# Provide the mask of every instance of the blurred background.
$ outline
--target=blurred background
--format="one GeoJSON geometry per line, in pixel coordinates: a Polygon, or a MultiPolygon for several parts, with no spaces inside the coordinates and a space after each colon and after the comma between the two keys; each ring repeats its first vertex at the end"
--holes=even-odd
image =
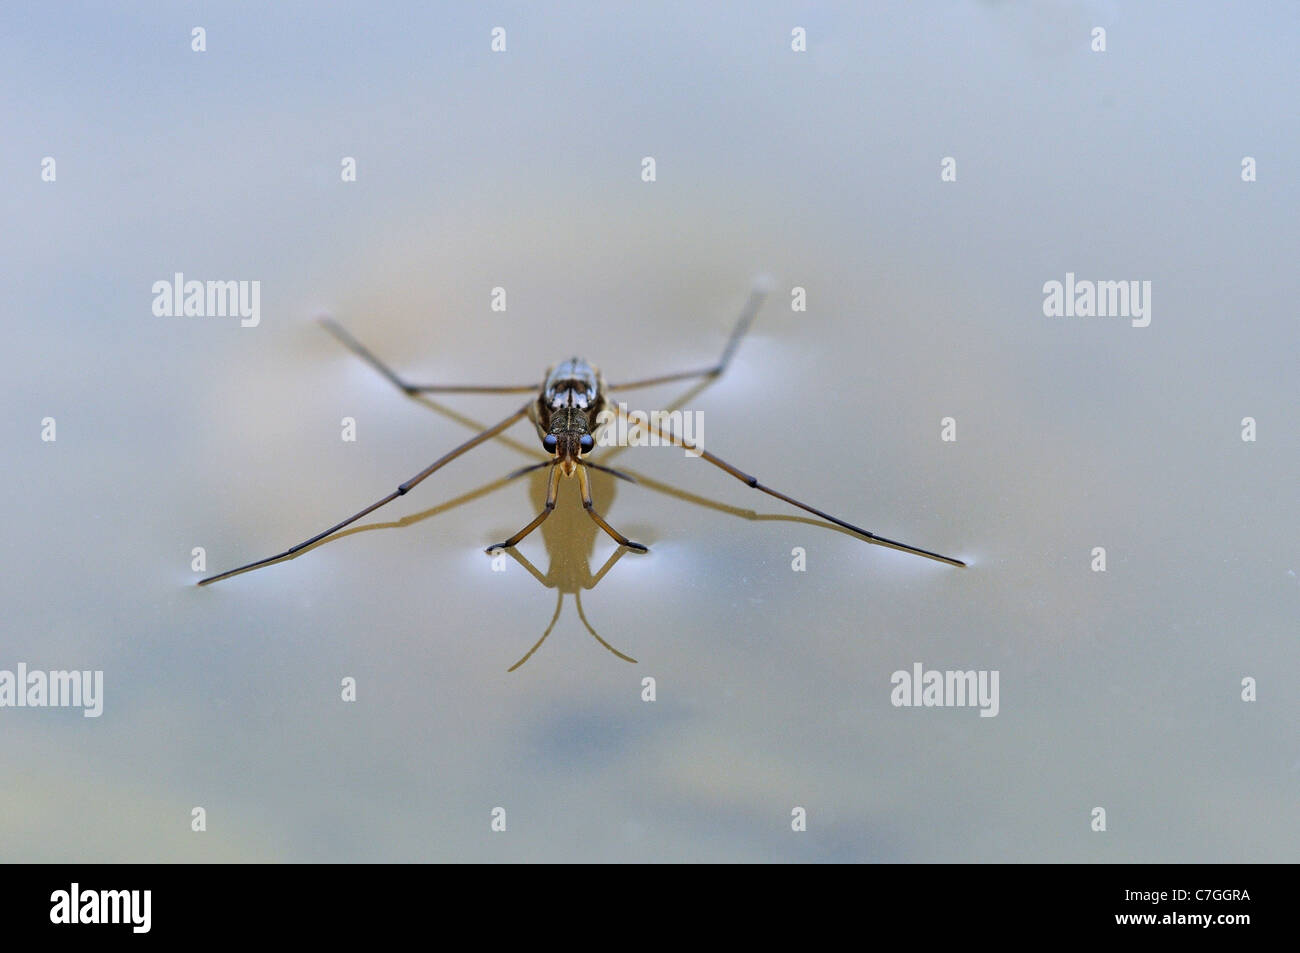
{"type": "Polygon", "coordinates": [[[1300,844],[1297,658],[1297,357],[1297,8],[1292,4],[1009,2],[581,5],[156,4],[5,8],[0,29],[4,305],[0,668],[103,669],[105,712],[0,709],[0,858],[12,861],[708,860],[767,861],[1295,861],[1300,844]],[[595,481],[598,509],[651,553],[623,555],[587,590],[616,548],[584,515],[571,480],[551,520],[499,572],[482,550],[533,518],[545,478],[500,479],[540,456],[527,424],[464,457],[346,535],[292,560],[199,590],[190,552],[203,546],[210,574],[277,552],[355,512],[518,404],[514,395],[407,399],[319,328],[328,313],[415,380],[527,384],[573,353],[624,380],[711,362],[758,274],[775,288],[724,379],[628,395],[647,411],[679,400],[705,416],[705,446],[778,488],[879,533],[969,560],[964,571],[883,549],[820,526],[675,449],[629,448],[608,458],[644,482],[595,481]],[[913,666],[1000,671],[1000,713],[892,707],[890,674],[913,666]],[[261,281],[261,322],[153,315],[151,285],[180,271],[192,279],[261,281]],[[1042,285],[1079,278],[1152,281],[1152,320],[1044,317],[1042,285]],[[1244,677],[1258,679],[1258,702],[1240,700],[1244,677]],[[1258,182],[1241,181],[1242,157],[1256,158],[1258,182]],[[207,832],[190,832],[193,807],[207,810],[207,832]],[[939,181],[943,157],[956,158],[957,181],[939,181]],[[793,807],[807,809],[807,832],[791,832],[793,807]],[[40,440],[42,418],[57,420],[57,442],[40,440]]]}

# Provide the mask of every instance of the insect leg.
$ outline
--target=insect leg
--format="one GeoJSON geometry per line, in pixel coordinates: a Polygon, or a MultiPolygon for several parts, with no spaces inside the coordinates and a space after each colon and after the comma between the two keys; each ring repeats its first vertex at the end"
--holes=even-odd
{"type": "Polygon", "coordinates": [[[553,465],[549,477],[546,501],[544,509],[525,527],[503,542],[491,544],[485,551],[491,554],[494,550],[513,547],[541,524],[554,510],[556,503],[560,471],[558,466],[553,465]]]}
{"type": "Polygon", "coordinates": [[[611,390],[625,390],[702,377],[718,377],[726,370],[742,338],[747,331],[766,297],[767,292],[765,288],[755,287],[751,292],[719,360],[714,364],[708,367],[633,381],[617,383],[607,386],[611,390]]]}
{"type": "Polygon", "coordinates": [[[539,390],[541,384],[515,385],[420,385],[408,383],[335,321],[328,318],[321,318],[321,324],[346,347],[369,364],[398,388],[408,395],[423,393],[531,393],[539,390]]]}
{"type": "MultiPolygon", "coordinates": [[[[954,566],[965,567],[965,563],[960,560],[879,536],[829,514],[764,485],[755,478],[711,453],[679,437],[670,430],[665,430],[652,418],[642,424],[649,427],[662,438],[677,446],[691,451],[751,487],[806,511],[852,532],[873,543],[946,563],[954,566]]],[[[616,408],[617,412],[627,417],[621,408],[616,408]]]]}
{"type": "Polygon", "coordinates": [[[577,469],[583,504],[589,516],[609,535],[618,543],[634,551],[643,553],[649,551],[645,545],[630,540],[612,528],[593,508],[593,502],[590,490],[589,480],[585,464],[579,464],[577,469]]]}
{"type": "Polygon", "coordinates": [[[416,475],[402,484],[393,492],[332,527],[280,553],[201,580],[198,585],[205,585],[285,559],[322,540],[406,493],[434,472],[449,462],[508,428],[524,416],[529,408],[525,405],[500,422],[453,449],[416,475]]]}

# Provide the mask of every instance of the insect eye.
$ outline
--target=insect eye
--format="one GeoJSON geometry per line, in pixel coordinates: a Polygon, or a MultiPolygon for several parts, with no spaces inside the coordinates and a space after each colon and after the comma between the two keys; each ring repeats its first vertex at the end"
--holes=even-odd
{"type": "Polygon", "coordinates": [[[556,435],[552,434],[547,434],[543,439],[543,447],[548,452],[555,452],[558,441],[556,435]]]}
{"type": "Polygon", "coordinates": [[[581,451],[585,453],[591,451],[594,446],[594,438],[589,434],[583,434],[580,439],[580,443],[581,451]]]}

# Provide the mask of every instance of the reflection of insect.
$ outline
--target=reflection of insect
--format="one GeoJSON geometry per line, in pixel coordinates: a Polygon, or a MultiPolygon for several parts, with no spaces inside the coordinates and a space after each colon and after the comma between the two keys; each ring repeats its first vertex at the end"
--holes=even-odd
{"type": "MultiPolygon", "coordinates": [[[[545,642],[558,622],[566,595],[572,595],[579,619],[590,635],[612,654],[625,661],[635,663],[634,659],[615,648],[596,631],[584,613],[582,596],[583,590],[593,590],[629,549],[621,546],[613,551],[599,570],[592,573],[589,554],[594,544],[597,527],[567,507],[558,509],[555,519],[540,528],[550,560],[545,575],[516,548],[505,549],[496,559],[509,555],[544,587],[555,590],[557,595],[554,613],[541,637],[509,670],[513,672],[526,663],[545,642]],[[558,540],[567,540],[562,546],[558,540]]],[[[540,504],[544,496],[546,481],[536,481],[532,489],[534,502],[540,504]]],[[[602,499],[609,499],[614,491],[614,481],[609,480],[609,486],[602,491],[602,499]]],[[[510,475],[514,477],[537,468],[530,467],[510,475]]],[[[620,477],[635,483],[624,474],[616,473],[620,477]]],[[[593,476],[593,481],[607,478],[593,476]]]]}
{"type": "MultiPolygon", "coordinates": [[[[596,367],[576,357],[551,367],[541,385],[497,386],[473,385],[417,385],[406,382],[334,321],[324,321],[325,326],[345,345],[408,395],[431,393],[538,393],[534,398],[505,418],[439,458],[386,496],[339,523],[280,553],[199,581],[201,586],[285,559],[322,540],[403,495],[452,460],[501,433],[526,416],[535,424],[544,449],[552,457],[535,467],[550,466],[544,509],[528,524],[506,540],[488,547],[488,551],[512,547],[545,521],[555,508],[559,478],[577,476],[585,510],[598,526],[622,546],[639,553],[648,549],[617,532],[593,508],[588,469],[606,469],[586,460],[596,445],[597,418],[607,409],[606,392],[656,385],[681,380],[716,378],[724,372],[763,301],[764,294],[756,289],[750,296],[718,362],[707,367],[607,386],[596,367]]],[[[647,425],[660,439],[691,451],[749,486],[849,530],[867,541],[958,566],[966,565],[962,561],[881,537],[768,487],[750,475],[664,428],[661,422],[651,419],[647,425]]],[[[609,409],[628,417],[622,407],[609,409]]]]}

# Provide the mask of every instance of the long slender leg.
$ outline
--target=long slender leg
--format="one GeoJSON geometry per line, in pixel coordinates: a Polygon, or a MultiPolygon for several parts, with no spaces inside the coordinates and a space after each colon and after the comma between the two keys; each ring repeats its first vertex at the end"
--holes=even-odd
{"type": "Polygon", "coordinates": [[[408,383],[335,321],[328,318],[321,318],[321,324],[346,347],[369,364],[398,388],[408,395],[423,393],[521,393],[538,391],[541,383],[524,385],[419,385],[408,383]]]}
{"type": "Polygon", "coordinates": [[[521,565],[545,588],[555,588],[557,584],[549,580],[547,576],[542,575],[540,571],[516,548],[511,548],[502,551],[514,559],[517,563],[521,565]]]}
{"type": "Polygon", "coordinates": [[[544,509],[528,525],[503,542],[491,544],[485,551],[490,553],[497,549],[513,547],[542,523],[554,510],[556,503],[558,489],[559,467],[553,465],[549,477],[546,501],[544,509]]]}
{"type": "Polygon", "coordinates": [[[742,338],[750,326],[767,295],[766,288],[756,286],[751,292],[719,360],[714,364],[707,367],[628,382],[622,382],[607,386],[609,390],[625,390],[702,377],[718,377],[726,370],[742,338]]]}
{"type": "Polygon", "coordinates": [[[525,415],[529,407],[525,405],[500,422],[453,449],[398,487],[395,491],[328,529],[280,553],[201,580],[198,585],[202,586],[285,559],[331,535],[409,491],[442,466],[496,435],[515,423],[525,415]]]}
{"type": "MultiPolygon", "coordinates": [[[[661,427],[655,419],[651,418],[644,423],[662,438],[677,446],[691,451],[751,487],[806,511],[854,533],[873,543],[965,568],[966,564],[960,560],[879,536],[829,514],[764,485],[755,478],[711,453],[661,427]]],[[[628,417],[621,408],[616,408],[616,412],[628,417]]]]}
{"type": "Polygon", "coordinates": [[[593,502],[590,490],[589,480],[585,464],[579,464],[577,469],[583,504],[589,516],[609,535],[617,542],[633,551],[643,553],[649,551],[645,545],[630,540],[614,529],[593,509],[593,502]]]}

